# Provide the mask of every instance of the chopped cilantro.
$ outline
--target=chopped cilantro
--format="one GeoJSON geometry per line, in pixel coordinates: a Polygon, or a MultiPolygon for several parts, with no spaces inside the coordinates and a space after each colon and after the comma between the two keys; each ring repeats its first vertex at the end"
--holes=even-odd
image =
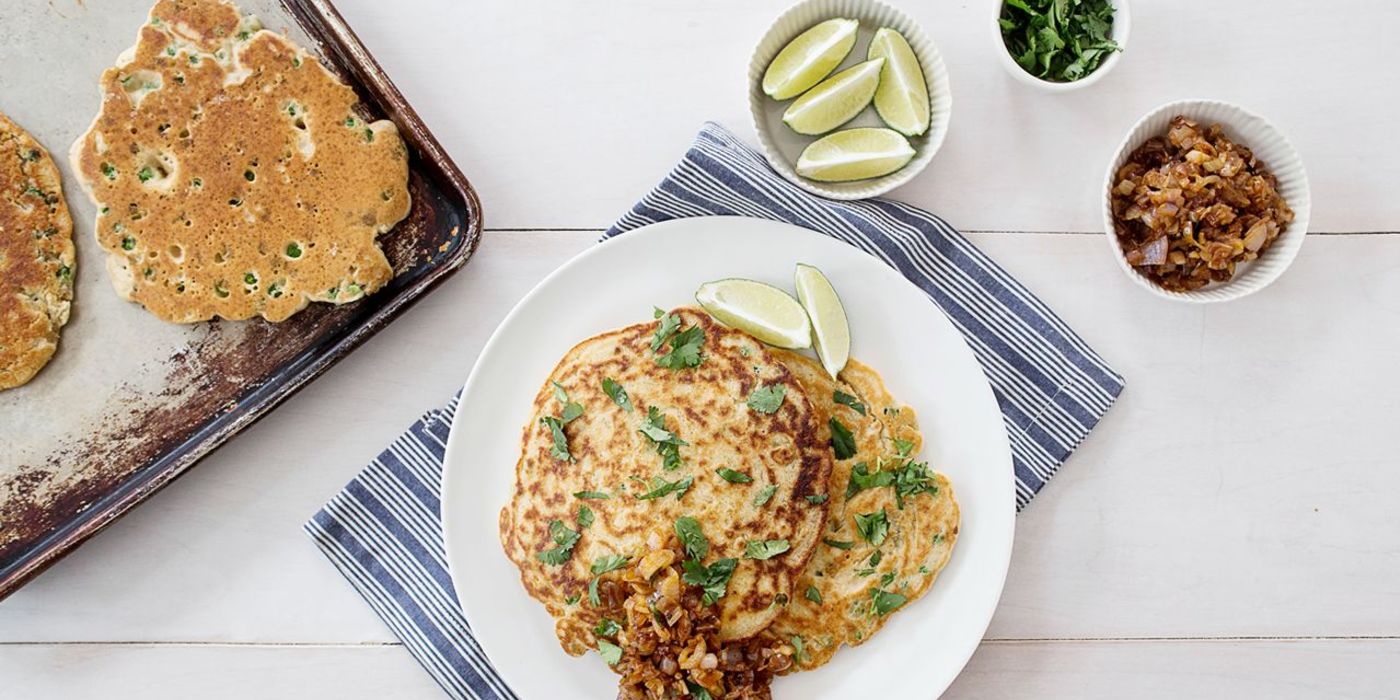
{"type": "Polygon", "coordinates": [[[677,519],[674,525],[674,529],[678,538],[682,544],[688,557],[697,561],[703,560],[709,550],[709,544],[707,539],[704,535],[698,521],[692,517],[685,516],[677,519]]]}
{"type": "Polygon", "coordinates": [[[576,498],[587,500],[601,500],[608,499],[611,497],[608,493],[600,491],[580,491],[573,494],[576,498]]]}
{"type": "Polygon", "coordinates": [[[848,459],[856,455],[856,447],[853,434],[839,419],[832,417],[829,421],[829,426],[832,434],[831,439],[831,445],[836,459],[841,460],[848,459]]]}
{"type": "Polygon", "coordinates": [[[693,326],[673,335],[670,340],[670,351],[657,357],[655,362],[662,367],[675,370],[700,366],[703,359],[701,349],[705,341],[704,329],[699,326],[693,326]]]}
{"type": "Polygon", "coordinates": [[[578,512],[577,519],[580,528],[587,528],[591,526],[595,520],[594,513],[591,508],[586,505],[581,505],[578,512]]]}
{"type": "Polygon", "coordinates": [[[893,583],[896,577],[896,573],[892,571],[881,576],[880,582],[880,586],[888,586],[893,583]]]}
{"type": "Polygon", "coordinates": [[[882,553],[880,549],[876,549],[868,559],[868,565],[873,567],[878,565],[882,558],[882,553]]]}
{"type": "Polygon", "coordinates": [[[797,635],[792,635],[790,638],[794,648],[794,660],[801,664],[805,660],[806,656],[802,637],[797,635]]]}
{"type": "Polygon", "coordinates": [[[829,494],[815,494],[813,495],[809,495],[805,497],[808,502],[815,505],[826,503],[829,498],[829,494]]]}
{"type": "Polygon", "coordinates": [[[879,616],[883,616],[895,610],[904,605],[907,601],[907,597],[898,593],[885,591],[879,588],[872,588],[870,594],[872,598],[872,607],[875,613],[879,616]]]}
{"type": "Polygon", "coordinates": [[[728,582],[738,564],[738,560],[733,558],[726,558],[715,561],[707,567],[699,562],[690,560],[683,562],[684,573],[682,579],[685,583],[699,587],[703,589],[702,602],[706,605],[712,605],[725,595],[728,582]]]}
{"type": "Polygon", "coordinates": [[[888,534],[889,525],[886,512],[883,508],[879,511],[867,514],[855,514],[854,518],[857,529],[863,538],[878,547],[883,543],[888,534]]]}
{"type": "Polygon", "coordinates": [[[714,700],[713,695],[704,687],[693,681],[687,680],[686,685],[687,690],[693,700],[714,700]]]}
{"type": "Polygon", "coordinates": [[[563,405],[560,418],[564,424],[568,424],[583,414],[584,409],[579,403],[571,401],[565,389],[557,382],[552,382],[554,396],[559,403],[563,405]]]}
{"type": "Polygon", "coordinates": [[[750,559],[761,560],[766,560],[788,551],[790,547],[789,541],[785,539],[778,540],[750,541],[746,544],[745,557],[750,559]]]}
{"type": "Polygon", "coordinates": [[[602,389],[615,403],[626,411],[630,413],[634,411],[634,407],[625,389],[618,383],[612,379],[605,377],[602,381],[602,389]]]}
{"type": "Polygon", "coordinates": [[[568,560],[573,549],[580,537],[579,533],[569,528],[560,520],[552,520],[549,525],[549,531],[552,542],[557,546],[539,552],[537,556],[543,562],[551,566],[559,566],[568,560]]]}
{"type": "Polygon", "coordinates": [[[590,568],[590,572],[595,576],[599,576],[621,568],[626,565],[630,558],[629,556],[618,554],[600,556],[594,560],[590,568]]]}
{"type": "Polygon", "coordinates": [[[747,406],[754,411],[766,414],[773,414],[779,409],[785,397],[786,387],[780,383],[754,389],[747,401],[747,406]]]}
{"type": "Polygon", "coordinates": [[[693,483],[693,477],[688,477],[671,483],[659,478],[653,480],[651,490],[635,497],[639,500],[648,500],[663,497],[674,492],[678,501],[684,495],[693,483]]]}
{"type": "Polygon", "coordinates": [[[614,666],[621,660],[622,654],[622,648],[605,639],[597,639],[598,651],[603,660],[610,666],[614,666]]]}
{"type": "Polygon", "coordinates": [[[681,459],[679,453],[679,447],[689,444],[665,428],[665,416],[654,405],[648,409],[648,414],[639,430],[645,437],[655,444],[657,452],[663,457],[663,468],[667,470],[673,470],[680,466],[681,459]]]}
{"type": "Polygon", "coordinates": [[[770,485],[763,487],[755,497],[752,503],[757,507],[761,507],[769,502],[778,489],[777,485],[770,484],[770,485]]]}
{"type": "Polygon", "coordinates": [[[564,602],[568,605],[573,605],[578,603],[580,599],[580,596],[576,594],[565,597],[564,602]]]}
{"type": "Polygon", "coordinates": [[[819,604],[823,602],[822,595],[815,585],[809,585],[805,592],[804,597],[810,601],[819,604]]]}
{"type": "Polygon", "coordinates": [[[753,480],[751,476],[725,467],[721,467],[716,469],[717,474],[726,481],[733,483],[751,483],[753,480]]]}
{"type": "Polygon", "coordinates": [[[908,457],[914,446],[914,441],[897,438],[892,440],[897,453],[901,457],[908,457]]]}
{"type": "Polygon", "coordinates": [[[658,325],[651,343],[651,350],[658,353],[674,333],[678,330],[680,322],[679,317],[673,314],[666,314],[658,308],[654,310],[659,321],[658,325]]]}
{"type": "Polygon", "coordinates": [[[828,538],[823,538],[823,543],[831,547],[843,550],[850,550],[853,546],[855,542],[849,541],[841,541],[828,538]]]}
{"type": "Polygon", "coordinates": [[[867,413],[865,405],[852,395],[836,390],[833,394],[833,401],[838,404],[845,405],[863,416],[867,413]]]}
{"type": "Polygon", "coordinates": [[[602,637],[612,637],[617,635],[622,630],[621,625],[617,622],[605,617],[600,619],[594,630],[595,635],[602,637]]]}
{"type": "Polygon", "coordinates": [[[552,433],[553,445],[550,453],[556,460],[568,462],[573,461],[573,457],[570,452],[566,434],[563,429],[563,423],[559,418],[552,416],[541,417],[540,422],[548,427],[552,433]]]}

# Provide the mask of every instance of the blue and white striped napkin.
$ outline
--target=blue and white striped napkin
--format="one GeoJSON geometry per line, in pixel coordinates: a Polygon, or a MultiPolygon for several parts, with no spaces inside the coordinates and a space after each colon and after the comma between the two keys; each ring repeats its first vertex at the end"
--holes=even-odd
{"type": "MultiPolygon", "coordinates": [[[[651,223],[694,216],[740,215],[788,222],[831,235],[885,261],[926,292],[965,336],[986,373],[1001,407],[1012,447],[1018,509],[1026,505],[1108,410],[1124,386],[1123,379],[1040,301],[941,219],[911,206],[888,200],[838,202],[813,197],[775,174],[760,155],[718,124],[706,124],[679,165],[648,195],[604,234],[604,239],[651,223]]],[[[459,699],[514,698],[474,639],[457,602],[444,557],[439,504],[444,447],[457,405],[456,397],[446,407],[427,412],[305,525],[315,542],[451,697],[459,699]]]]}

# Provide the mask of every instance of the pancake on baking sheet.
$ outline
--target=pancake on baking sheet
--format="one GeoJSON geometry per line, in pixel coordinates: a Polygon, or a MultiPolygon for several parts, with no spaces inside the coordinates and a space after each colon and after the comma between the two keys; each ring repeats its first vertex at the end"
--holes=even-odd
{"type": "Polygon", "coordinates": [[[959,528],[959,510],[948,479],[914,460],[922,445],[914,411],[893,398],[876,371],[852,358],[835,381],[816,360],[789,351],[775,350],[774,354],[800,382],[814,405],[820,441],[830,441],[837,452],[829,486],[830,504],[822,541],[799,580],[788,604],[765,633],[798,648],[790,672],[814,669],[828,662],[842,644],[856,646],[869,639],[895,613],[927,592],[950,558],[959,528]]]}
{"type": "Polygon", "coordinates": [[[832,459],[830,449],[816,431],[815,408],[798,381],[765,345],[744,333],[724,327],[697,309],[681,308],[656,320],[605,333],[583,341],[567,352],[539,390],[523,433],[514,494],[499,515],[500,535],[505,552],[519,568],[524,588],[556,618],[556,632],[564,649],[575,656],[595,647],[601,611],[628,594],[618,579],[658,546],[648,534],[681,529],[680,518],[694,519],[687,546],[695,561],[686,561],[687,583],[704,586],[708,605],[718,606],[720,640],[754,637],[777,616],[822,536],[832,459]],[[709,544],[696,546],[699,532],[709,544]]]}
{"type": "Polygon", "coordinates": [[[366,122],[356,111],[356,94],[298,46],[222,0],[162,0],[154,6],[136,44],[101,76],[102,108],[89,130],[74,144],[70,156],[75,172],[98,208],[97,240],[108,254],[107,267],[118,294],[170,322],[194,322],[212,318],[285,320],[313,301],[343,304],[377,291],[394,275],[375,239],[408,215],[407,151],[391,121],[366,122]]]}
{"type": "Polygon", "coordinates": [[[47,364],[57,349],[61,327],[68,322],[75,266],[71,219],[62,191],[59,171],[45,149],[5,115],[0,112],[0,391],[23,385],[47,364]]]}

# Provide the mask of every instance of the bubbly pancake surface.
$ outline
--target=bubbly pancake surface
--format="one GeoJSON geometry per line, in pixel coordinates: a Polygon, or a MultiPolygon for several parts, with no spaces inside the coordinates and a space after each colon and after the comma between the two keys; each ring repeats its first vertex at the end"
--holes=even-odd
{"type": "Polygon", "coordinates": [[[914,411],[891,395],[877,371],[853,359],[835,380],[830,377],[817,360],[782,350],[773,352],[803,385],[814,406],[821,441],[831,441],[833,420],[850,431],[855,454],[835,461],[831,475],[829,512],[821,543],[802,574],[788,604],[765,633],[802,648],[789,672],[813,669],[827,663],[843,644],[856,646],[871,638],[893,615],[926,593],[949,560],[957,537],[960,515],[951,485],[945,475],[921,470],[913,458],[923,445],[914,411]],[[879,473],[903,474],[904,496],[897,489],[899,484],[880,481],[879,473]],[[868,525],[863,534],[860,522],[885,522],[882,526],[868,525]]]}
{"type": "Polygon", "coordinates": [[[133,48],[101,75],[102,108],[91,128],[74,144],[69,159],[97,207],[96,238],[108,255],[107,266],[117,293],[171,322],[193,322],[211,318],[284,320],[313,301],[345,303],[380,289],[394,274],[375,239],[408,214],[407,151],[391,121],[366,122],[356,111],[356,94],[306,52],[223,0],[159,0],[133,48]]]}
{"type": "Polygon", "coordinates": [[[696,309],[674,311],[679,331],[696,327],[705,334],[698,367],[674,369],[657,364],[669,347],[652,348],[659,321],[638,324],[587,339],[568,352],[541,387],[524,430],[514,494],[499,516],[503,549],[519,568],[523,585],[556,619],[556,631],[565,650],[578,655],[595,645],[593,629],[600,617],[588,597],[595,562],[610,556],[635,557],[645,552],[648,532],[670,528],[682,515],[696,519],[710,543],[704,564],[732,557],[738,563],[718,604],[722,639],[742,639],[757,634],[775,618],[815,549],[826,518],[826,492],[832,466],[830,450],[817,433],[813,407],[801,385],[764,345],[745,334],[724,327],[696,309]],[[680,462],[669,469],[656,441],[639,431],[653,409],[660,414],[663,428],[685,443],[675,449],[680,462]],[[566,559],[556,565],[542,561],[540,553],[558,546],[550,523],[557,523],[579,534],[566,559]],[[553,430],[541,419],[563,417],[568,403],[577,403],[583,412],[562,427],[569,455],[561,460],[553,430]],[[764,560],[746,558],[747,543],[787,540],[789,550],[764,560]],[[748,401],[757,389],[783,396],[771,413],[753,409],[748,401]],[[626,392],[630,412],[603,389],[607,379],[626,392]],[[752,481],[738,484],[719,475],[721,467],[743,473],[752,481]],[[673,489],[660,497],[642,498],[659,490],[673,489]]]}
{"type": "Polygon", "coordinates": [[[59,171],[46,150],[4,114],[0,112],[0,390],[23,385],[47,364],[57,349],[62,326],[68,321],[72,297],[75,263],[71,219],[62,191],[59,171]]]}

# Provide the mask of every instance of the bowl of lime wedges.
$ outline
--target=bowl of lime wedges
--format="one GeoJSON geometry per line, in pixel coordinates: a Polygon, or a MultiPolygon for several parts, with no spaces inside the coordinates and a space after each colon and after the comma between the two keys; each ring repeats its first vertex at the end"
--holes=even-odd
{"type": "Polygon", "coordinates": [[[754,127],[769,164],[783,176],[805,190],[831,199],[852,200],[879,196],[909,181],[928,164],[945,139],[951,114],[952,99],[946,66],[935,44],[912,19],[900,11],[875,0],[804,0],[779,16],[756,47],[749,69],[749,102],[754,127]]]}

